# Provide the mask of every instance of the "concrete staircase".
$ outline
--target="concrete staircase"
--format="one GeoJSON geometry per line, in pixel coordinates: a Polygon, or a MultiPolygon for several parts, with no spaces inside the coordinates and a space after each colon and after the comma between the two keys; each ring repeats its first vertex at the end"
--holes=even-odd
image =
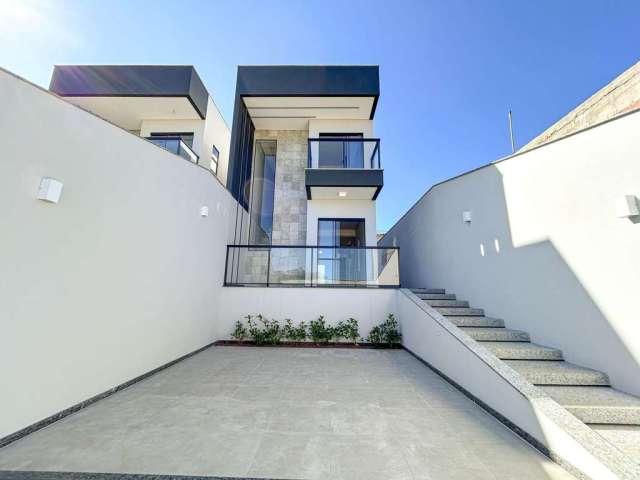
{"type": "Polygon", "coordinates": [[[564,362],[562,350],[532,343],[527,332],[506,328],[503,319],[486,317],[481,308],[471,308],[467,301],[458,300],[454,294],[446,293],[445,289],[412,289],[412,292],[485,347],[532,383],[540,388],[580,420],[595,430],[625,454],[640,464],[640,399],[612,388],[606,373],[564,362]]]}

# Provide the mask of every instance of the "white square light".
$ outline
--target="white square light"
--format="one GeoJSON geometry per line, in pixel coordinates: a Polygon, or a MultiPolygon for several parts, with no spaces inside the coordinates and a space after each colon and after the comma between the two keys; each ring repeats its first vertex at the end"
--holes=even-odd
{"type": "Polygon", "coordinates": [[[625,195],[617,199],[616,206],[617,216],[620,218],[625,218],[632,217],[640,215],[640,210],[637,199],[634,195],[625,195]]]}
{"type": "Polygon", "coordinates": [[[471,223],[472,218],[471,213],[470,211],[463,211],[462,214],[462,218],[464,223],[471,223]]]}
{"type": "Polygon", "coordinates": [[[345,191],[339,191],[338,194],[339,197],[343,197],[342,198],[347,196],[347,192],[345,191]]]}
{"type": "Polygon", "coordinates": [[[208,217],[209,213],[209,209],[208,206],[202,206],[200,209],[200,215],[203,217],[208,217]]]}
{"type": "Polygon", "coordinates": [[[60,198],[63,186],[62,182],[53,178],[47,177],[42,177],[37,195],[37,199],[57,204],[60,198]]]}

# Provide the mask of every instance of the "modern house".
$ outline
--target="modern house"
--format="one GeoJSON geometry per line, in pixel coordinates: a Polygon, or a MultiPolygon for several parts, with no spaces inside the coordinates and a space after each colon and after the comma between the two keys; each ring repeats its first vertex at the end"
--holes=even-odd
{"type": "Polygon", "coordinates": [[[233,285],[346,286],[386,287],[399,285],[397,249],[376,247],[376,199],[384,184],[379,139],[374,137],[374,119],[380,90],[378,66],[240,66],[238,71],[231,151],[227,186],[238,202],[233,243],[228,252],[226,284],[233,285]]]}
{"type": "Polygon", "coordinates": [[[122,128],[151,142],[187,160],[210,169],[225,184],[227,176],[228,151],[230,132],[221,114],[193,66],[119,65],[56,65],[50,83],[50,91],[122,128]]]}
{"type": "Polygon", "coordinates": [[[137,479],[196,475],[200,478],[423,479],[640,479],[640,334],[636,305],[640,258],[640,70],[635,66],[521,151],[432,186],[381,238],[376,235],[376,201],[383,186],[382,141],[373,130],[381,84],[378,66],[239,66],[231,133],[193,66],[56,66],[49,91],[0,69],[0,129],[5,139],[0,167],[0,218],[5,228],[0,236],[0,353],[0,477],[16,479],[109,478],[114,473],[137,479]],[[356,318],[363,340],[392,314],[400,323],[403,349],[339,348],[261,348],[221,345],[245,315],[334,326],[356,318]]]}

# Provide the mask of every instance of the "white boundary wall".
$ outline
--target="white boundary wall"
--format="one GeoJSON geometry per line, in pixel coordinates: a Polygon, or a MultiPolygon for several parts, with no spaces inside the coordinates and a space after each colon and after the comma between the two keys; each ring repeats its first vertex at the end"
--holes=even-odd
{"type": "Polygon", "coordinates": [[[3,147],[0,162],[0,215],[2,230],[0,237],[0,379],[0,438],[221,338],[228,328],[217,328],[229,222],[235,213],[231,196],[209,172],[155,146],[0,69],[0,129],[3,147]],[[42,176],[65,182],[59,204],[53,204],[35,199],[42,176]],[[200,207],[209,206],[209,217],[200,217],[200,207]]]}
{"type": "Polygon", "coordinates": [[[273,288],[251,287],[225,287],[224,292],[224,301],[219,306],[219,316],[222,325],[227,326],[228,330],[222,338],[229,338],[236,321],[241,319],[248,314],[254,315],[261,314],[281,321],[289,317],[296,326],[302,320],[308,325],[311,320],[316,320],[321,314],[329,324],[334,325],[339,321],[352,317],[358,320],[360,336],[366,337],[373,326],[383,323],[389,314],[397,315],[396,300],[397,289],[330,288],[273,288]]]}
{"type": "Polygon", "coordinates": [[[609,374],[614,387],[640,396],[640,324],[637,304],[640,281],[640,224],[616,216],[616,201],[623,195],[640,195],[640,112],[636,112],[434,186],[386,234],[379,245],[398,245],[401,250],[401,281],[404,286],[445,288],[486,311],[487,315],[504,319],[509,327],[529,331],[534,342],[561,348],[568,361],[604,371],[609,374]],[[471,211],[472,221],[466,225],[462,220],[462,211],[471,211]]]}

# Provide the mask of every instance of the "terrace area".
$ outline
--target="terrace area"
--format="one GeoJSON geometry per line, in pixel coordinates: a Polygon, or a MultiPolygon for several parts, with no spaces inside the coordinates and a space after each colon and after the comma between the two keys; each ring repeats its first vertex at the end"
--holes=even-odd
{"type": "Polygon", "coordinates": [[[291,479],[515,479],[567,479],[572,477],[525,442],[406,351],[397,350],[211,347],[95,404],[0,449],[0,472],[4,478],[65,478],[52,472],[40,477],[34,471],[216,476],[291,479]],[[25,472],[7,474],[6,469],[25,472]]]}

